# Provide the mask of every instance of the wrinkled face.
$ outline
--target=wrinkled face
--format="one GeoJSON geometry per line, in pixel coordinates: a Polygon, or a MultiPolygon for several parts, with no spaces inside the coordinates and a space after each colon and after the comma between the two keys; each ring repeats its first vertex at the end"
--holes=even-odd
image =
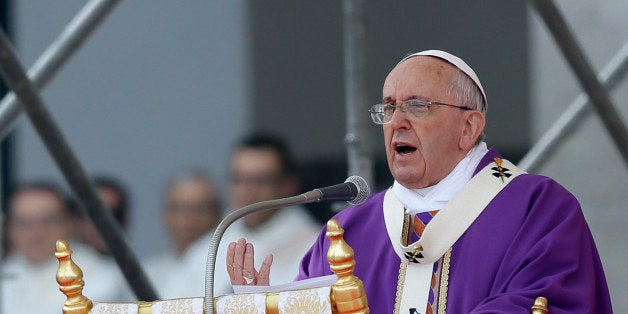
{"type": "MultiPolygon", "coordinates": [[[[231,199],[232,205],[236,208],[240,208],[257,202],[292,196],[298,189],[292,179],[284,173],[283,166],[277,152],[272,149],[260,148],[242,148],[235,151],[231,159],[231,199]]],[[[272,211],[263,210],[248,215],[243,218],[248,226],[254,227],[266,221],[269,216],[272,215],[272,211]]]]}
{"type": "Polygon", "coordinates": [[[69,218],[64,211],[64,204],[53,194],[44,190],[26,190],[15,195],[9,206],[11,206],[11,212],[8,227],[8,232],[10,240],[15,249],[23,254],[27,259],[33,263],[40,263],[54,258],[55,244],[58,239],[70,240],[69,218]]]}
{"type": "MultiPolygon", "coordinates": [[[[465,111],[445,106],[431,106],[426,117],[414,118],[400,110],[395,110],[391,121],[383,126],[388,164],[393,177],[404,186],[411,189],[427,187],[437,183],[445,177],[467,153],[459,145],[465,122],[465,111]]],[[[409,59],[399,64],[390,72],[383,86],[383,103],[395,104],[415,98],[461,106],[456,100],[454,95],[448,93],[451,75],[455,72],[455,67],[441,59],[425,56],[418,56],[409,59]]]]}
{"type": "Polygon", "coordinates": [[[200,180],[189,180],[173,185],[168,192],[166,215],[166,221],[167,227],[171,234],[177,248],[181,253],[187,249],[193,242],[215,227],[220,218],[219,213],[217,208],[216,193],[213,186],[207,182],[200,180]]]}

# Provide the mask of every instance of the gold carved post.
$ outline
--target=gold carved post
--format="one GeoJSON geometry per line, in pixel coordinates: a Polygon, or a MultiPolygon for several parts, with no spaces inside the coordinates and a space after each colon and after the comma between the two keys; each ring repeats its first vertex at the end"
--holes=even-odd
{"type": "Polygon", "coordinates": [[[71,257],[72,251],[65,240],[58,240],[56,243],[56,249],[55,256],[59,261],[59,267],[56,276],[60,291],[64,293],[67,298],[62,309],[64,314],[87,314],[92,309],[93,305],[92,301],[85,297],[82,293],[84,285],[82,270],[75,264],[71,257]]]}
{"type": "Polygon", "coordinates": [[[339,278],[331,288],[332,292],[332,308],[338,312],[334,313],[369,313],[369,310],[366,296],[362,281],[353,274],[355,263],[353,249],[344,241],[343,237],[344,231],[335,219],[330,219],[327,224],[327,230],[326,235],[330,240],[330,244],[327,256],[328,261],[330,264],[330,268],[339,278]]]}
{"type": "Polygon", "coordinates": [[[548,306],[548,302],[546,298],[541,296],[536,298],[533,306],[531,309],[531,314],[547,314],[549,313],[548,306]]]}

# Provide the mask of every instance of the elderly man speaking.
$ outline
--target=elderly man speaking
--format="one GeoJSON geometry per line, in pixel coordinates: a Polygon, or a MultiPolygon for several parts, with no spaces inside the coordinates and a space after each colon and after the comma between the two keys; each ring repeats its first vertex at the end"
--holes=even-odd
{"type": "MultiPolygon", "coordinates": [[[[356,263],[355,274],[363,280],[371,313],[529,313],[535,299],[541,295],[549,300],[550,313],[612,313],[609,294],[602,266],[593,239],[578,202],[573,195],[550,178],[524,173],[483,142],[488,98],[475,72],[461,59],[444,51],[430,50],[408,55],[398,63],[385,80],[382,103],[374,105],[369,110],[374,123],[382,125],[388,164],[395,181],[390,188],[372,196],[364,204],[346,209],[335,216],[345,231],[345,241],[354,248],[356,263]]],[[[326,258],[329,243],[324,230],[302,260],[297,280],[331,274],[326,258]]],[[[268,282],[270,264],[267,260],[259,269],[229,268],[232,284],[244,284],[243,273],[257,276],[251,284],[268,282]]],[[[251,244],[241,240],[231,245],[228,263],[252,267],[251,244]]]]}

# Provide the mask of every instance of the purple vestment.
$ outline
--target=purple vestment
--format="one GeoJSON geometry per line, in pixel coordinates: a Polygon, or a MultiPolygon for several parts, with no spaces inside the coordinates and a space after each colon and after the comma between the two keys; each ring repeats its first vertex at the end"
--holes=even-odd
{"type": "MultiPolygon", "coordinates": [[[[551,313],[612,313],[610,298],[602,266],[591,234],[580,207],[575,197],[554,181],[542,176],[525,174],[517,177],[489,203],[487,207],[452,247],[447,302],[447,313],[528,313],[536,297],[542,296],[547,297],[551,313]]],[[[387,234],[382,208],[384,191],[372,196],[363,205],[349,207],[335,216],[345,231],[344,239],[354,249],[356,264],[354,272],[364,283],[371,313],[392,313],[394,309],[400,259],[394,251],[387,234]]],[[[326,257],[329,242],[323,229],[317,241],[303,258],[297,280],[331,274],[326,257]]],[[[500,155],[492,148],[484,157],[477,168],[476,173],[500,155]]]]}

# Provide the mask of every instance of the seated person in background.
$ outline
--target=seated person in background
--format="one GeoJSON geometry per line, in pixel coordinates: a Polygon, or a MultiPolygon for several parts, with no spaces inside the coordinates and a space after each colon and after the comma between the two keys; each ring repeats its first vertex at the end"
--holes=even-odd
{"type": "MultiPolygon", "coordinates": [[[[126,231],[127,223],[129,200],[129,195],[120,181],[110,176],[99,175],[94,177],[94,184],[98,193],[106,207],[110,209],[114,217],[122,229],[126,231]]],[[[77,238],[82,242],[92,247],[99,253],[103,255],[110,255],[106,245],[98,233],[92,222],[84,211],[80,210],[76,210],[77,238]]]]}
{"type": "Polygon", "coordinates": [[[172,248],[155,256],[149,257],[144,264],[147,274],[161,299],[168,299],[203,296],[205,292],[205,269],[208,251],[214,229],[220,221],[222,215],[222,211],[217,189],[210,175],[204,170],[196,168],[180,173],[170,179],[165,192],[163,216],[164,222],[172,241],[172,248]]]}
{"type": "MultiPolygon", "coordinates": [[[[224,269],[217,264],[226,260],[226,244],[241,238],[252,239],[256,244],[255,256],[258,261],[264,258],[273,259],[276,271],[270,278],[270,284],[279,284],[293,281],[298,272],[298,262],[307,249],[315,240],[321,226],[307,211],[302,205],[283,208],[278,208],[256,212],[243,217],[228,228],[218,252],[216,273],[220,274],[224,269]],[[274,256],[263,256],[270,251],[274,256]]],[[[231,181],[230,186],[230,198],[233,209],[241,208],[254,203],[293,196],[300,194],[300,184],[295,172],[295,165],[290,152],[283,140],[277,136],[261,132],[254,132],[240,140],[234,147],[230,160],[231,181]]],[[[216,285],[231,285],[227,275],[217,275],[215,279],[216,285]]],[[[217,296],[220,290],[215,289],[217,296]]]]}
{"type": "MultiPolygon", "coordinates": [[[[129,215],[128,209],[129,203],[127,191],[120,181],[110,176],[98,175],[93,178],[96,189],[103,202],[112,212],[115,219],[126,232],[127,218],[129,215]]],[[[79,210],[77,220],[77,237],[84,243],[89,245],[102,255],[110,255],[104,242],[98,233],[94,225],[84,211],[79,210]]]]}
{"type": "MultiPolygon", "coordinates": [[[[382,125],[388,165],[395,180],[390,188],[372,196],[362,205],[349,207],[335,216],[345,231],[345,240],[355,251],[356,266],[354,274],[363,280],[371,313],[451,313],[529,313],[535,299],[540,296],[547,297],[550,313],[612,313],[609,294],[600,258],[579,204],[573,195],[549,178],[522,172],[483,142],[487,98],[476,74],[463,60],[443,51],[431,50],[414,54],[402,59],[384,81],[382,103],[370,107],[372,122],[382,125]]],[[[241,241],[229,247],[229,255],[234,256],[227,268],[234,284],[242,284],[244,276],[257,275],[251,284],[267,282],[270,264],[264,263],[258,272],[252,266],[252,244],[241,241]]],[[[301,263],[299,279],[331,274],[326,258],[329,242],[322,232],[317,241],[305,255],[301,263]]]]}
{"type": "Polygon", "coordinates": [[[69,209],[66,196],[60,188],[49,182],[37,181],[18,186],[12,193],[9,199],[6,219],[9,253],[2,263],[1,300],[2,313],[58,313],[66,298],[59,291],[55,277],[59,263],[54,255],[56,240],[63,239],[69,241],[75,250],[74,259],[84,269],[86,285],[83,292],[96,300],[124,301],[128,296],[121,295],[126,283],[120,272],[113,264],[102,260],[96,252],[89,247],[82,245],[73,239],[71,227],[72,218],[69,209]]]}

